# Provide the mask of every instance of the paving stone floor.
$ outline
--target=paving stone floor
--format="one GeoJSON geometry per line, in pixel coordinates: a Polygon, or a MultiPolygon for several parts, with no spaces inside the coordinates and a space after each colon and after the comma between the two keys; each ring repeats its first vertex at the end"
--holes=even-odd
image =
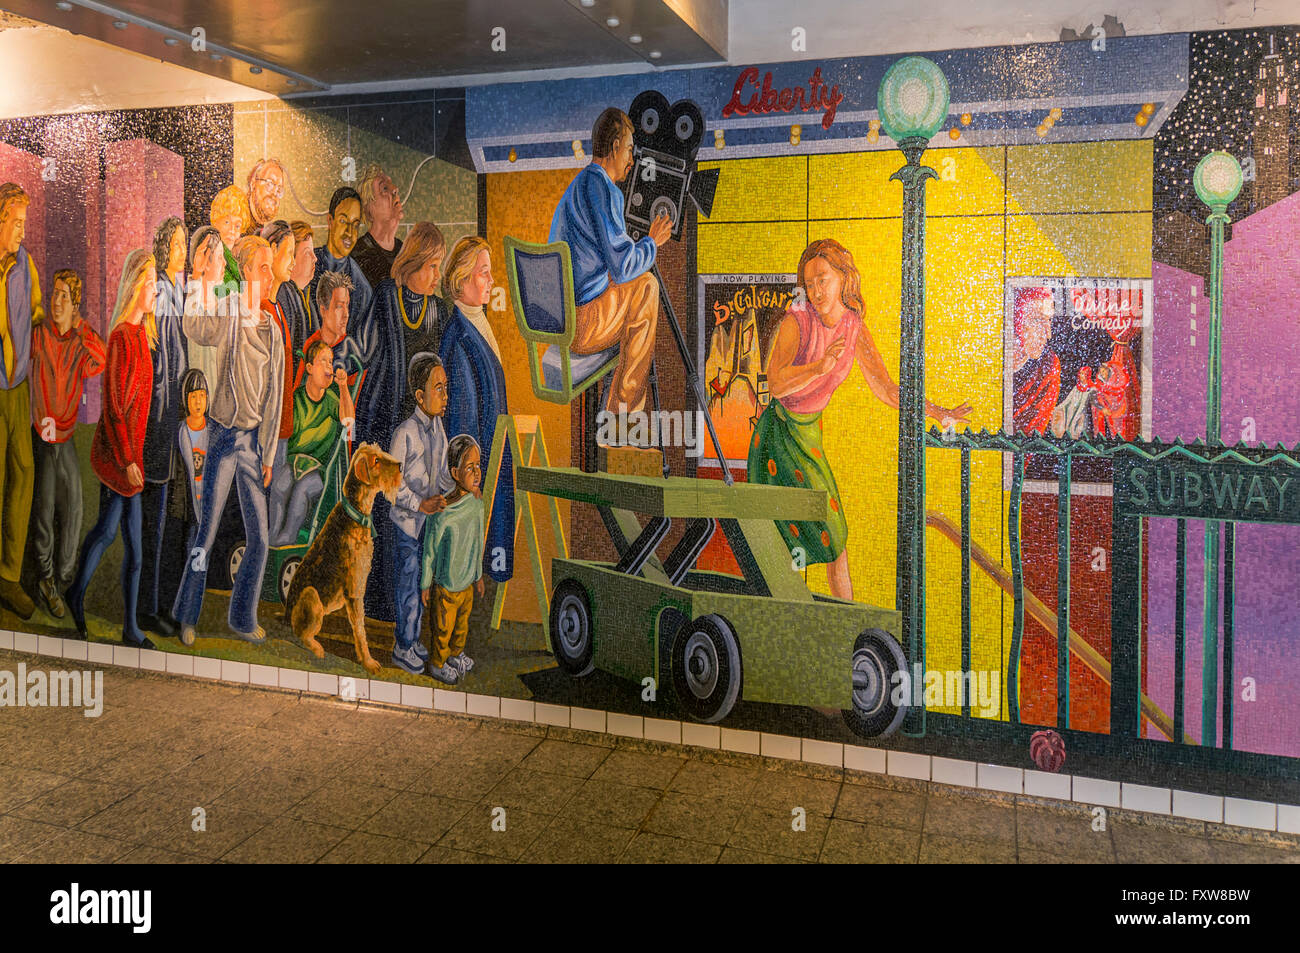
{"type": "MultiPolygon", "coordinates": [[[[15,863],[390,862],[451,863],[549,862],[1102,863],[1300,862],[1300,837],[1111,810],[1105,832],[1094,831],[1087,807],[688,747],[657,744],[564,729],[430,712],[420,714],[295,694],[106,668],[103,715],[86,719],[80,709],[0,707],[0,859],[15,863]],[[794,808],[804,809],[805,830],[793,831],[794,808]],[[207,830],[194,831],[196,808],[201,808],[207,830]],[[500,808],[504,810],[505,831],[492,829],[500,808]]],[[[56,660],[0,652],[0,669],[61,667],[56,660]]]]}

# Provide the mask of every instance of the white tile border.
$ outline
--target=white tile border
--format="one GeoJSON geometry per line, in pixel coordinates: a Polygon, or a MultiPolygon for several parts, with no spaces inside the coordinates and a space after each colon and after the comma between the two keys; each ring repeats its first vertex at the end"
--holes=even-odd
{"type": "Polygon", "coordinates": [[[304,670],[284,668],[279,669],[279,688],[301,691],[308,691],[308,673],[304,670]]]}
{"type": "Polygon", "coordinates": [[[572,707],[570,711],[571,719],[571,728],[579,730],[586,730],[604,733],[606,725],[606,712],[598,710],[576,707],[572,707]]]}
{"type": "Polygon", "coordinates": [[[730,729],[721,726],[720,741],[720,746],[722,750],[756,755],[760,754],[760,736],[758,732],[730,729]]]}
{"type": "Polygon", "coordinates": [[[221,680],[238,684],[248,684],[250,680],[250,663],[222,659],[221,665],[221,680]]]}
{"type": "Polygon", "coordinates": [[[1073,780],[1072,800],[1076,802],[1107,807],[1117,808],[1121,806],[1121,793],[1120,782],[1090,778],[1076,775],[1073,780]]]}
{"type": "MultiPolygon", "coordinates": [[[[142,649],[140,653],[140,669],[146,671],[165,672],[166,668],[167,653],[161,651],[142,649]]],[[[69,657],[67,652],[72,643],[65,642],[65,657],[69,657]]]]}
{"type": "Polygon", "coordinates": [[[796,737],[765,733],[760,733],[760,752],[762,756],[790,760],[801,760],[802,755],[800,738],[796,737]]]}
{"type": "Polygon", "coordinates": [[[883,774],[887,773],[887,758],[885,749],[875,749],[852,745],[844,745],[844,768],[862,772],[883,774]]]}
{"type": "Polygon", "coordinates": [[[500,718],[500,696],[489,696],[470,693],[465,694],[466,714],[484,717],[500,718]]]}
{"type": "Polygon", "coordinates": [[[424,710],[435,710],[564,727],[654,741],[753,754],[851,770],[1063,800],[1300,835],[1300,806],[1017,768],[916,753],[780,735],[509,698],[474,694],[395,682],[257,664],[176,652],[149,650],[118,644],[0,630],[0,650],[178,675],[337,696],[349,701],[366,700],[424,710]]]}
{"type": "MultiPolygon", "coordinates": [[[[502,697],[500,709],[502,719],[526,722],[535,722],[535,702],[531,700],[514,699],[502,697]]],[[[603,724],[599,730],[603,730],[603,724]]]]}
{"type": "MultiPolygon", "coordinates": [[[[534,719],[537,724],[551,725],[566,728],[570,727],[570,707],[537,702],[533,704],[536,710],[534,719]]],[[[501,702],[503,709],[508,700],[502,697],[501,702]]]]}
{"type": "Polygon", "coordinates": [[[220,678],[221,670],[221,659],[195,655],[193,659],[193,673],[195,677],[212,679],[216,680],[220,678]]]}
{"type": "Polygon", "coordinates": [[[1279,803],[1277,807],[1277,830],[1282,833],[1300,834],[1300,806],[1287,805],[1279,803]]]}
{"type": "Polygon", "coordinates": [[[338,683],[338,697],[345,701],[366,701],[371,700],[371,680],[367,678],[361,678],[350,676],[340,676],[338,683]]]}
{"type": "Polygon", "coordinates": [[[1125,809],[1149,813],[1169,815],[1171,811],[1171,789],[1161,788],[1125,782],[1121,782],[1121,806],[1125,809]]]}
{"type": "Polygon", "coordinates": [[[844,766],[845,757],[843,744],[804,738],[802,742],[802,760],[805,762],[839,768],[844,766]]]}
{"type": "Polygon", "coordinates": [[[339,682],[337,674],[314,672],[308,671],[308,692],[335,696],[339,695],[339,682]]]}
{"type": "Polygon", "coordinates": [[[931,774],[931,755],[921,754],[891,750],[887,750],[886,755],[886,774],[911,779],[929,781],[931,774]]]}
{"type": "Polygon", "coordinates": [[[399,705],[401,704],[401,687],[400,683],[376,679],[371,681],[370,690],[370,700],[381,703],[399,705]]]}
{"type": "Polygon", "coordinates": [[[1174,789],[1172,793],[1172,812],[1174,816],[1222,824],[1224,816],[1224,797],[1174,789]]]}
{"type": "Polygon", "coordinates": [[[1227,824],[1264,830],[1277,830],[1277,807],[1276,803],[1229,797],[1224,797],[1225,814],[1224,819],[1227,824]]]}
{"type": "Polygon", "coordinates": [[[279,687],[279,671],[278,667],[256,664],[250,664],[249,673],[249,684],[267,687],[279,687]]]}
{"type": "Polygon", "coordinates": [[[703,724],[692,722],[681,722],[682,743],[686,745],[714,749],[719,749],[721,745],[721,729],[716,725],[703,724]]]}
{"type": "Polygon", "coordinates": [[[676,744],[680,744],[682,740],[682,722],[646,717],[644,721],[644,740],[676,744]]]}
{"type": "Polygon", "coordinates": [[[1030,796],[1056,799],[1066,801],[1071,800],[1072,780],[1071,775],[1045,772],[1036,770],[1026,769],[1024,773],[1024,794],[1030,796]]]}
{"type": "Polygon", "coordinates": [[[977,787],[977,766],[973,761],[936,756],[932,756],[931,763],[931,780],[940,783],[968,787],[977,787]]]}
{"type": "Polygon", "coordinates": [[[644,737],[644,716],[610,712],[606,712],[607,733],[640,739],[644,737]]]}
{"type": "Polygon", "coordinates": [[[404,683],[401,686],[401,705],[428,710],[434,709],[434,691],[431,687],[412,685],[404,683]]]}
{"type": "Polygon", "coordinates": [[[1023,794],[1023,787],[1024,769],[1017,767],[1011,767],[982,763],[978,763],[977,768],[977,786],[982,789],[1006,793],[1023,794]]]}
{"type": "Polygon", "coordinates": [[[438,688],[433,688],[432,706],[435,710],[461,714],[465,714],[467,710],[466,693],[438,688]]]}

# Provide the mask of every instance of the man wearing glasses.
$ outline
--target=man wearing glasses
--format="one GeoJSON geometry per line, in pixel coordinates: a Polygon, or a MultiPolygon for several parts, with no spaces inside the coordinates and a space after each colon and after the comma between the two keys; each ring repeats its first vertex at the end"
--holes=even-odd
{"type": "Polygon", "coordinates": [[[285,173],[279,160],[274,158],[264,158],[255,163],[250,171],[247,182],[247,192],[250,223],[244,234],[258,234],[264,226],[277,219],[280,201],[284,194],[285,186],[285,173]]]}

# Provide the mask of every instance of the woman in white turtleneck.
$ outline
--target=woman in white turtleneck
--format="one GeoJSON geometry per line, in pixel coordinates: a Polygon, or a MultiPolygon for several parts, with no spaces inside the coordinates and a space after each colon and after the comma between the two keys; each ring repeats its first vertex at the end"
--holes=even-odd
{"type": "MultiPolygon", "coordinates": [[[[494,288],[489,248],[487,240],[473,235],[457,242],[448,258],[443,287],[445,300],[453,303],[451,316],[441,338],[440,353],[448,378],[448,401],[443,423],[449,438],[463,433],[473,436],[482,449],[485,467],[491,453],[498,416],[507,413],[506,383],[500,347],[483,310],[494,288]]],[[[500,583],[512,575],[514,514],[512,463],[507,445],[494,499],[490,503],[488,538],[484,556],[484,571],[500,583]]]]}

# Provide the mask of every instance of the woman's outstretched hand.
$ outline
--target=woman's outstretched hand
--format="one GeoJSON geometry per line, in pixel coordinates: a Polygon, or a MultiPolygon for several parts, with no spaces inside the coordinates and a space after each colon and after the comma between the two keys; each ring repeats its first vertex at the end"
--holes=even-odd
{"type": "Polygon", "coordinates": [[[937,416],[943,429],[947,429],[950,424],[955,427],[960,424],[970,424],[968,419],[973,410],[969,404],[964,401],[956,407],[945,409],[940,407],[937,416]]]}

